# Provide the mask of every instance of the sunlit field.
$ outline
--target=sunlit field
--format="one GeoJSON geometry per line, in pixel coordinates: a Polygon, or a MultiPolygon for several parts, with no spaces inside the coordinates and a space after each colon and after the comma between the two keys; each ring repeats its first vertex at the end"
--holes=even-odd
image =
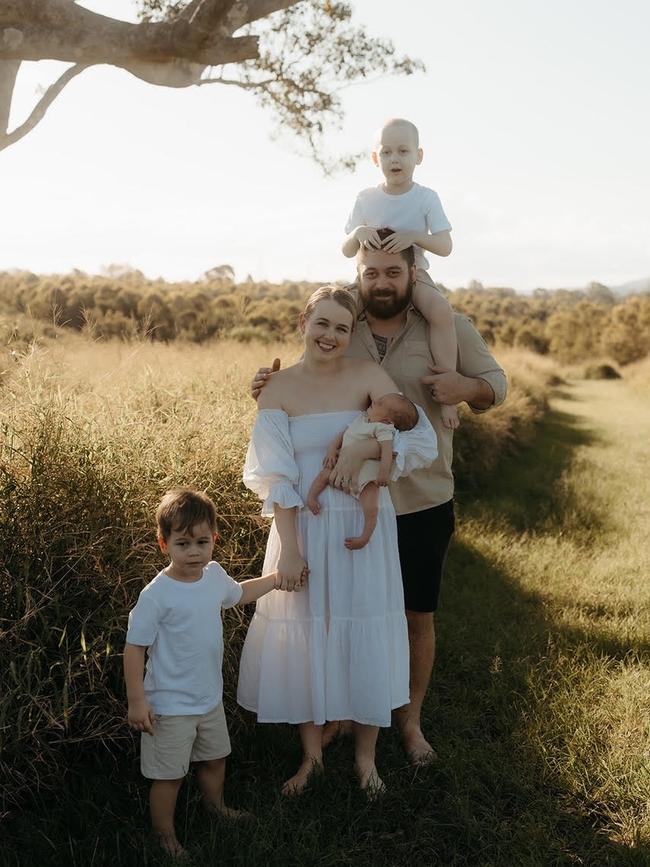
{"type": "MultiPolygon", "coordinates": [[[[459,531],[450,556],[438,619],[439,655],[424,726],[441,758],[417,773],[408,766],[394,731],[381,732],[378,761],[389,792],[376,804],[365,801],[351,778],[351,744],[338,742],[326,756],[326,772],[301,799],[282,800],[278,789],[300,755],[297,734],[287,726],[260,726],[233,701],[238,657],[250,610],[226,612],[225,702],[234,748],[226,790],[231,803],[256,814],[253,825],[216,822],[202,812],[193,783],[183,789],[177,827],[196,864],[289,865],[645,865],[650,863],[650,622],[648,593],[650,517],[650,378],[646,361],[627,367],[622,381],[582,381],[541,355],[508,349],[496,353],[510,375],[510,397],[501,409],[476,417],[464,412],[456,443],[459,531]]],[[[259,574],[268,524],[239,479],[256,406],[248,393],[252,372],[278,355],[286,365],[299,356],[299,344],[100,342],[72,334],[3,357],[0,379],[0,652],[3,663],[0,695],[1,865],[143,865],[160,863],[148,835],[147,786],[138,773],[137,740],[126,727],[121,658],[127,614],[143,585],[164,565],[154,539],[153,511],[162,492],[176,483],[204,488],[218,503],[221,540],[215,555],[235,579],[259,574]]]]}

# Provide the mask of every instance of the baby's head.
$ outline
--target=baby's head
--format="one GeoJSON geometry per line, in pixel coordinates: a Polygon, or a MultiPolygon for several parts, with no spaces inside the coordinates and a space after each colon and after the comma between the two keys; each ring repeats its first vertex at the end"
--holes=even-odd
{"type": "Polygon", "coordinates": [[[381,422],[393,424],[398,431],[407,431],[413,429],[418,421],[418,412],[413,402],[403,395],[396,393],[389,393],[373,401],[367,412],[369,420],[373,422],[381,422]]]}
{"type": "Polygon", "coordinates": [[[163,497],[156,512],[158,539],[161,549],[172,557],[184,558],[189,555],[189,547],[198,549],[191,556],[198,561],[205,558],[204,566],[210,559],[217,534],[217,514],[215,504],[205,493],[184,487],[179,487],[167,491],[163,497]]]}
{"type": "Polygon", "coordinates": [[[376,134],[371,156],[374,164],[380,168],[389,185],[405,184],[411,181],[416,166],[422,162],[423,152],[419,145],[419,136],[417,128],[412,122],[399,118],[393,118],[388,120],[376,134]]]}

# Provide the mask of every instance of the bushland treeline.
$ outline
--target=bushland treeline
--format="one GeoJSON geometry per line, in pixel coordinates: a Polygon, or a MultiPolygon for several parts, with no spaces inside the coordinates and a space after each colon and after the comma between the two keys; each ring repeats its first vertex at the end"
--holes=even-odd
{"type": "MultiPolygon", "coordinates": [[[[168,342],[178,338],[198,343],[225,336],[241,341],[257,340],[268,341],[283,340],[295,334],[297,316],[307,295],[320,284],[288,281],[278,284],[234,281],[232,269],[225,265],[207,272],[201,281],[175,283],[148,279],[138,270],[112,268],[103,276],[89,275],[77,270],[65,275],[38,275],[27,272],[0,272],[0,313],[5,315],[6,342],[30,339],[29,322],[37,321],[46,331],[56,327],[89,332],[98,337],[129,338],[147,336],[150,340],[168,342]]],[[[624,366],[650,355],[650,293],[621,297],[602,284],[593,283],[584,290],[536,290],[531,294],[520,294],[509,288],[486,288],[474,281],[468,287],[446,292],[454,309],[470,316],[489,344],[519,348],[550,356],[564,364],[605,356],[624,366]]]]}

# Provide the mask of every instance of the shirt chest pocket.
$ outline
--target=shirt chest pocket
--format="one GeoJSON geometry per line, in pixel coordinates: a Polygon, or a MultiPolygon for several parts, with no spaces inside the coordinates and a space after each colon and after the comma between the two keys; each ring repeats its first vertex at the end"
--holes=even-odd
{"type": "Polygon", "coordinates": [[[428,343],[420,340],[411,340],[404,343],[400,350],[400,362],[399,366],[402,377],[406,378],[412,381],[420,381],[421,377],[429,373],[429,369],[434,363],[428,343]]]}

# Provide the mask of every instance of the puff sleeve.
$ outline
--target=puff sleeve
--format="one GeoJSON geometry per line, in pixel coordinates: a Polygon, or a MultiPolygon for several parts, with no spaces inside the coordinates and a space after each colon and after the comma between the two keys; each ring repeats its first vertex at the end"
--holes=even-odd
{"type": "Polygon", "coordinates": [[[419,417],[418,422],[414,428],[408,431],[396,431],[393,444],[394,456],[393,467],[391,479],[393,481],[400,477],[405,476],[415,470],[427,467],[436,459],[438,453],[436,433],[422,408],[416,404],[419,417]]]}
{"type": "Polygon", "coordinates": [[[295,460],[293,446],[289,432],[289,422],[287,414],[282,410],[259,410],[248,449],[243,474],[243,481],[246,487],[255,492],[263,501],[261,512],[263,516],[273,517],[276,502],[281,508],[287,509],[295,507],[302,508],[304,504],[296,489],[299,481],[299,471],[295,460]]]}

